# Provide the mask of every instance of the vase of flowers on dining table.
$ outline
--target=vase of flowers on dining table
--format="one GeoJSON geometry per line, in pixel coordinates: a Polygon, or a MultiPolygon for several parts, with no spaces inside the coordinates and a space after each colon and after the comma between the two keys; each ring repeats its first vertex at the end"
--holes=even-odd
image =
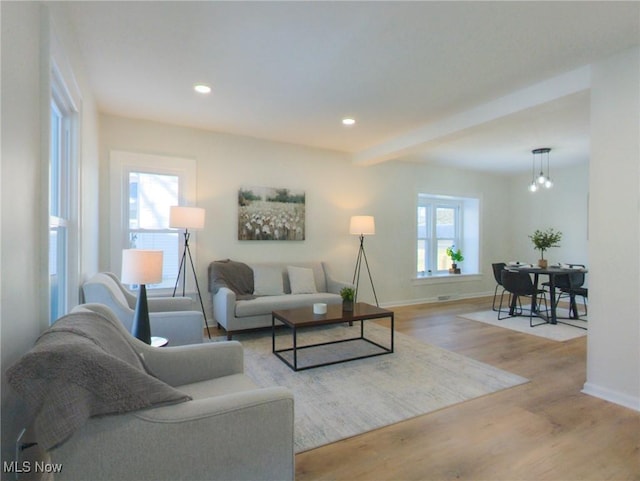
{"type": "Polygon", "coordinates": [[[562,232],[554,230],[553,228],[548,228],[547,230],[543,231],[537,229],[533,234],[529,236],[533,243],[535,249],[540,251],[540,258],[538,261],[538,266],[542,268],[547,268],[548,264],[547,259],[544,259],[544,252],[550,248],[555,247],[560,247],[559,243],[562,238],[562,232]]]}

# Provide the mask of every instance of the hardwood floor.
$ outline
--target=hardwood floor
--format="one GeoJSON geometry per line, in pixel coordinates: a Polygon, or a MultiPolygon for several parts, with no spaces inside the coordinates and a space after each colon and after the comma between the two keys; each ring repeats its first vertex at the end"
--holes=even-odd
{"type": "Polygon", "coordinates": [[[296,481],[329,480],[570,480],[640,480],[640,413],[581,393],[586,371],[586,337],[565,342],[556,342],[455,317],[459,314],[491,308],[491,298],[478,299],[395,308],[397,331],[528,378],[531,382],[306,452],[296,455],[296,481]]]}

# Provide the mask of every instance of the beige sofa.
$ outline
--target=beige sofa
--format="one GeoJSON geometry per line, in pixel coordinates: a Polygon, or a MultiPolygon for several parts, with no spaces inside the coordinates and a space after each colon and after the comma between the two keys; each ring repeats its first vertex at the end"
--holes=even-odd
{"type": "Polygon", "coordinates": [[[343,303],[339,293],[342,288],[351,284],[334,280],[328,273],[324,262],[265,262],[248,264],[227,259],[210,263],[209,268],[209,290],[212,296],[214,320],[226,331],[229,340],[233,333],[245,330],[268,327],[272,325],[271,314],[273,310],[289,309],[307,306],[311,306],[315,303],[338,304],[343,303]]]}
{"type": "Polygon", "coordinates": [[[155,480],[294,480],[294,402],[292,392],[283,387],[258,388],[243,371],[243,348],[237,341],[159,348],[150,346],[132,337],[108,308],[99,304],[78,306],[71,314],[60,319],[40,338],[35,346],[7,371],[8,382],[27,401],[34,416],[36,440],[49,454],[53,463],[61,463],[63,468],[55,480],[155,480]],[[49,361],[53,355],[57,360],[56,364],[49,361]]]}

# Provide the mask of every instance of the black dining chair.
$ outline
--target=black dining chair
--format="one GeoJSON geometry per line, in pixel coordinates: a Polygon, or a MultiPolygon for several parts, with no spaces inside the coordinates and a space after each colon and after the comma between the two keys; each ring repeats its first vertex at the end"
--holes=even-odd
{"type": "Polygon", "coordinates": [[[503,261],[498,263],[492,263],[493,274],[496,284],[494,291],[494,295],[492,305],[492,310],[495,311],[499,310],[496,307],[497,292],[499,288],[502,288],[501,297],[501,301],[505,291],[502,284],[501,274],[506,265],[503,261]]]}
{"type": "MultiPolygon", "coordinates": [[[[588,288],[584,287],[585,277],[585,273],[577,271],[569,274],[556,276],[555,283],[556,293],[556,306],[562,298],[569,298],[569,319],[579,319],[588,313],[587,301],[588,297],[588,288]],[[577,306],[576,297],[581,297],[584,309],[584,313],[580,313],[577,306]]],[[[578,267],[585,268],[585,264],[567,264],[571,268],[578,267]]],[[[586,327],[570,324],[585,329],[586,327]]],[[[542,285],[549,286],[548,281],[542,285]]],[[[557,317],[560,319],[568,319],[565,317],[557,317]]]]}
{"type": "MultiPolygon", "coordinates": [[[[536,289],[528,273],[521,272],[512,270],[504,269],[501,275],[502,285],[505,290],[510,293],[509,314],[508,316],[501,317],[502,311],[502,299],[498,312],[498,319],[501,320],[514,316],[513,307],[519,302],[521,297],[534,298],[537,312],[540,312],[540,303],[544,302],[544,308],[547,318],[549,314],[547,302],[544,289],[536,289]]],[[[548,320],[534,324],[533,319],[535,312],[529,308],[529,313],[530,327],[535,327],[548,322],[548,320]]]]}
{"type": "MultiPolygon", "coordinates": [[[[564,284],[559,287],[558,301],[564,297],[568,297],[570,305],[570,319],[587,320],[582,318],[587,316],[588,312],[587,302],[588,298],[588,288],[584,287],[585,277],[585,272],[577,272],[568,274],[564,284]],[[583,314],[579,313],[576,297],[581,297],[584,310],[583,314]]],[[[585,267],[583,264],[570,264],[569,267],[585,267]]],[[[580,325],[572,324],[575,327],[586,329],[586,327],[580,325]]]]}

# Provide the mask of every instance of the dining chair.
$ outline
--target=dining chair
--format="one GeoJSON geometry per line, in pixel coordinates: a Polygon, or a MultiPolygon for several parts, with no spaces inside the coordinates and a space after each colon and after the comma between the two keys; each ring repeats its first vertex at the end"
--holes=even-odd
{"type": "Polygon", "coordinates": [[[502,270],[505,268],[506,264],[505,262],[501,262],[497,263],[492,263],[493,274],[496,284],[494,291],[494,295],[492,305],[492,310],[497,311],[498,309],[496,307],[497,292],[499,288],[502,288],[501,297],[501,301],[505,291],[502,285],[502,281],[501,276],[502,270]]]}
{"type": "MultiPolygon", "coordinates": [[[[588,311],[587,303],[588,295],[588,288],[584,287],[585,277],[585,273],[577,271],[569,274],[556,276],[555,281],[555,288],[557,289],[556,306],[562,298],[569,298],[569,319],[579,319],[587,315],[588,311]],[[582,302],[584,309],[583,315],[579,312],[576,300],[577,296],[582,297],[582,302]]],[[[583,264],[566,264],[571,268],[579,267],[583,268],[587,267],[583,264]]],[[[549,283],[546,282],[542,285],[548,287],[549,283]]],[[[587,329],[581,326],[574,326],[577,327],[587,329]]]]}
{"type": "MultiPolygon", "coordinates": [[[[535,287],[530,275],[526,273],[508,269],[504,269],[501,275],[502,285],[505,290],[510,293],[510,312],[508,316],[501,317],[502,311],[502,298],[501,300],[498,315],[499,320],[515,316],[511,311],[516,302],[520,302],[520,297],[531,298],[533,303],[537,306],[536,311],[540,313],[540,303],[544,302],[544,309],[548,320],[548,307],[544,290],[535,287]]],[[[535,327],[542,324],[549,323],[546,319],[542,322],[534,324],[533,319],[535,311],[529,308],[529,315],[530,327],[535,327]]]]}
{"type": "MultiPolygon", "coordinates": [[[[585,277],[585,272],[576,272],[567,275],[566,284],[560,286],[558,297],[558,301],[564,297],[568,297],[570,302],[570,319],[581,320],[586,321],[585,317],[587,316],[588,312],[587,302],[588,298],[588,288],[584,287],[585,277]],[[576,300],[578,296],[582,298],[582,302],[584,309],[584,313],[580,314],[576,300]]],[[[586,267],[582,264],[569,264],[570,267],[586,267]]],[[[581,325],[571,324],[572,326],[586,329],[586,327],[581,325]]]]}

